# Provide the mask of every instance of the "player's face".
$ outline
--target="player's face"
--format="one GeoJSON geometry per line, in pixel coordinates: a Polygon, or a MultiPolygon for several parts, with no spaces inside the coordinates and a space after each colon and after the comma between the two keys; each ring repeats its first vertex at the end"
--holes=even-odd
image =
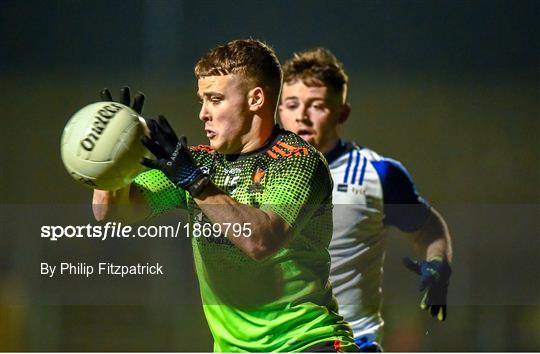
{"type": "Polygon", "coordinates": [[[198,117],[205,123],[205,131],[210,143],[211,147],[218,152],[226,154],[232,154],[241,152],[244,144],[243,139],[249,131],[250,127],[249,123],[251,118],[247,102],[247,90],[245,82],[239,75],[233,75],[213,76],[204,77],[198,80],[198,96],[200,97],[202,106],[198,117]]]}
{"type": "Polygon", "coordinates": [[[331,150],[337,142],[338,136],[337,127],[340,123],[340,116],[342,105],[339,98],[334,94],[325,86],[307,86],[300,80],[290,83],[284,83],[282,91],[282,97],[279,109],[280,118],[284,128],[297,134],[320,151],[325,153],[331,150]]]}

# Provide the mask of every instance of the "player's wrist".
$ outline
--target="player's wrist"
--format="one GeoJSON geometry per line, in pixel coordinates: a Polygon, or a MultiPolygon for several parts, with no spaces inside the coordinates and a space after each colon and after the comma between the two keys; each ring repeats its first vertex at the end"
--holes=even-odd
{"type": "Polygon", "coordinates": [[[442,256],[432,256],[427,261],[427,268],[429,268],[433,271],[437,273],[436,279],[445,283],[447,283],[450,276],[452,272],[451,267],[446,257],[442,256]]]}
{"type": "Polygon", "coordinates": [[[447,258],[441,255],[436,255],[434,256],[430,256],[425,260],[428,262],[444,262],[446,259],[447,258]]]}
{"type": "Polygon", "coordinates": [[[209,176],[201,171],[201,169],[197,169],[201,172],[196,175],[196,176],[192,182],[185,188],[193,197],[197,197],[198,196],[205,190],[207,186],[210,182],[210,180],[209,176]]]}

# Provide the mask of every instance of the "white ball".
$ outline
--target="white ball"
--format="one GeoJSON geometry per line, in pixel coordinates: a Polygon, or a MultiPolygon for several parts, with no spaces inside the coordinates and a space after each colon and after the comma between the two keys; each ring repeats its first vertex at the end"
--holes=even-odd
{"type": "Polygon", "coordinates": [[[64,129],[61,140],[61,154],[63,162],[67,170],[76,181],[89,188],[107,190],[116,190],[126,186],[144,169],[140,162],[147,150],[140,141],[144,133],[144,120],[132,109],[124,105],[114,102],[98,102],[86,106],[74,114],[70,119],[64,129]]]}

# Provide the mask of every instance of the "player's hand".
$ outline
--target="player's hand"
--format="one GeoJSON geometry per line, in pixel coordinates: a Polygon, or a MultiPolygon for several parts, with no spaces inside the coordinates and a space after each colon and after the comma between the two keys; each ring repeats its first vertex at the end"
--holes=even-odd
{"type": "Polygon", "coordinates": [[[192,195],[196,196],[209,181],[208,177],[197,164],[193,159],[187,144],[187,138],[184,136],[178,137],[164,116],[160,115],[157,120],[151,119],[147,119],[147,124],[150,130],[150,137],[143,136],[142,143],[156,156],[155,160],[144,158],[141,163],[147,167],[160,170],[177,186],[189,191],[192,195]]]}
{"type": "Polygon", "coordinates": [[[421,301],[420,307],[424,310],[429,310],[432,316],[437,318],[440,321],[445,321],[447,314],[447,293],[451,272],[451,268],[445,257],[434,257],[427,261],[421,260],[413,260],[407,257],[403,259],[405,267],[421,276],[418,285],[419,291],[426,291],[421,301]]]}
{"type": "Polygon", "coordinates": [[[145,99],[145,94],[139,91],[134,97],[131,103],[131,98],[130,91],[129,87],[126,86],[121,88],[120,93],[121,93],[121,97],[120,101],[113,100],[112,96],[108,88],[104,88],[100,93],[101,99],[103,101],[107,101],[118,102],[126,106],[130,107],[139,114],[141,114],[145,99]]]}

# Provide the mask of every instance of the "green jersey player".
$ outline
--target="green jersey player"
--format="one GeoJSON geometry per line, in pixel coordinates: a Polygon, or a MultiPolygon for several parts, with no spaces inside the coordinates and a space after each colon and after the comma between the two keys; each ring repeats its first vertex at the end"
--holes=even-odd
{"type": "Polygon", "coordinates": [[[238,40],[213,49],[198,62],[195,69],[202,106],[199,117],[204,124],[210,144],[187,148],[186,137],[178,137],[165,118],[161,116],[156,120],[147,120],[150,135],[142,141],[156,158],[142,162],[150,169],[137,177],[130,187],[123,191],[111,192],[96,191],[94,197],[96,219],[114,217],[111,204],[143,205],[130,210],[133,217],[146,217],[180,207],[186,208],[191,216],[193,251],[204,310],[215,341],[215,351],[357,351],[350,327],[337,313],[337,307],[328,281],[330,257],[327,250],[332,230],[332,182],[326,162],[320,153],[296,135],[275,126],[274,119],[281,83],[281,68],[273,50],[257,40],[238,40]]]}

